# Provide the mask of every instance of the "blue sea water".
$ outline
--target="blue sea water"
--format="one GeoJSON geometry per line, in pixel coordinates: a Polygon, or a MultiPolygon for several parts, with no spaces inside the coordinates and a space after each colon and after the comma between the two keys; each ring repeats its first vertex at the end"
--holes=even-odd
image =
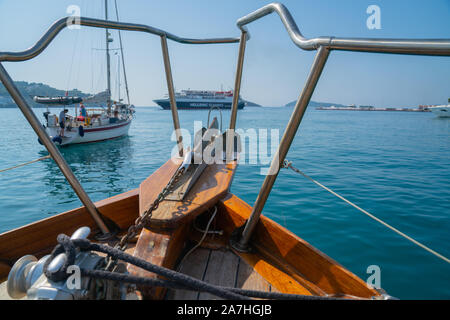
{"type": "MultiPolygon", "coordinates": [[[[405,233],[446,256],[450,254],[450,119],[440,119],[429,113],[330,111],[310,109],[306,114],[287,157],[295,166],[314,178],[405,233]]],[[[379,224],[301,176],[282,168],[263,213],[286,227],[365,280],[370,276],[366,269],[373,264],[379,266],[381,271],[381,286],[390,294],[402,299],[450,299],[450,265],[440,260],[379,224]]],[[[139,108],[128,136],[99,143],[66,147],[59,149],[90,196],[96,201],[134,188],[168,159],[175,145],[171,139],[172,123],[170,112],[150,107],[139,108]]],[[[0,233],[32,222],[80,206],[80,202],[52,160],[49,159],[0,174],[0,233]]],[[[47,154],[44,147],[38,144],[35,135],[18,109],[0,109],[0,169],[38,158],[47,154]]],[[[280,129],[280,138],[293,108],[247,108],[239,112],[237,126],[249,133],[253,129],[259,133],[259,129],[280,129]]],[[[231,191],[252,205],[264,178],[260,173],[262,167],[268,167],[260,159],[253,165],[247,155],[242,161],[235,176],[231,191]]],[[[200,120],[206,125],[207,111],[187,111],[179,111],[182,127],[193,133],[195,120],[200,120]]],[[[223,111],[224,127],[229,123],[229,112],[223,111]]],[[[43,109],[35,109],[36,114],[41,118],[43,109]]]]}

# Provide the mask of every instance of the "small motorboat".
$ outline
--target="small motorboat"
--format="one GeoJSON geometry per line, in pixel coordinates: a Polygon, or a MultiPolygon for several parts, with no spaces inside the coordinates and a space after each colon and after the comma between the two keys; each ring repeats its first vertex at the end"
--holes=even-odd
{"type": "Polygon", "coordinates": [[[38,103],[48,105],[70,105],[82,102],[82,98],[80,97],[61,96],[57,97],[52,97],[37,96],[33,97],[33,100],[38,103]]]}
{"type": "Polygon", "coordinates": [[[430,110],[438,117],[444,118],[445,117],[450,117],[450,105],[441,105],[437,106],[429,107],[430,110]]]}

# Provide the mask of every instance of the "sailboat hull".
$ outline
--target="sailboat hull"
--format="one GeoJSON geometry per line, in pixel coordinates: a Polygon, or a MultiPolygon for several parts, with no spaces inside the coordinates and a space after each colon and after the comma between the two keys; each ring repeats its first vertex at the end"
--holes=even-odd
{"type": "MultiPolygon", "coordinates": [[[[127,135],[131,124],[131,119],[123,122],[102,126],[94,127],[83,127],[82,134],[79,128],[72,128],[69,132],[67,128],[66,128],[60,145],[78,144],[95,142],[112,139],[122,136],[127,135]]],[[[47,134],[53,139],[54,137],[58,137],[60,133],[60,128],[56,127],[47,127],[46,130],[47,134]]]]}

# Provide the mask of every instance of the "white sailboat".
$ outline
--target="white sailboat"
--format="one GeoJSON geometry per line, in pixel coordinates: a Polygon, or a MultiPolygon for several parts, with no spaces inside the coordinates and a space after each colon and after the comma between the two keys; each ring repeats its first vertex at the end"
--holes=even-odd
{"type": "MultiPolygon", "coordinates": [[[[44,114],[46,121],[45,129],[47,133],[56,144],[63,145],[96,142],[116,138],[127,134],[133,120],[134,106],[130,104],[129,95],[124,63],[122,41],[120,31],[119,32],[119,38],[125,84],[128,103],[122,103],[119,95],[118,102],[111,100],[110,54],[109,43],[112,42],[107,28],[106,31],[106,51],[107,79],[107,90],[91,96],[82,98],[78,97],[34,97],[35,101],[42,104],[67,106],[80,103],[80,114],[77,116],[77,108],[75,108],[75,116],[65,114],[64,125],[59,117],[63,114],[53,114],[47,110],[44,114]],[[86,112],[81,113],[81,104],[85,104],[89,107],[84,108],[86,112]]],[[[105,20],[108,20],[108,5],[107,0],[105,0],[105,20]]],[[[117,11],[116,6],[117,21],[119,21],[117,11]]]]}

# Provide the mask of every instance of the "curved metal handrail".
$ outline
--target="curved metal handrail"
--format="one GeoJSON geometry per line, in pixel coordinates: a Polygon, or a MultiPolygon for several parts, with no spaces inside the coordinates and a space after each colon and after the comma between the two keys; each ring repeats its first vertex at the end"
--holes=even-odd
{"type": "Polygon", "coordinates": [[[6,61],[24,61],[32,59],[42,53],[58,34],[62,30],[66,27],[73,25],[74,20],[79,25],[109,29],[113,29],[144,32],[160,36],[165,70],[169,94],[171,98],[171,108],[180,156],[183,154],[183,148],[174,90],[167,43],[167,38],[176,42],[188,44],[207,44],[230,43],[240,42],[240,37],[234,38],[218,38],[202,39],[182,38],[160,29],[145,25],[119,22],[82,17],[78,18],[70,17],[65,17],[56,21],[52,25],[40,39],[30,48],[26,50],[18,52],[0,52],[0,79],[3,84],[24,115],[63,173],[75,192],[103,233],[108,235],[109,229],[105,224],[95,206],[77,179],[59,151],[43,128],[33,111],[24,98],[3,66],[1,62],[6,61]]]}
{"type": "MultiPolygon", "coordinates": [[[[163,36],[176,42],[187,44],[209,44],[232,43],[236,43],[240,41],[240,37],[232,38],[220,38],[200,39],[186,38],[180,37],[163,30],[146,25],[111,21],[84,17],[79,17],[79,24],[81,25],[91,27],[106,28],[131,31],[137,31],[144,32],[160,36],[163,36]]],[[[0,61],[23,61],[31,59],[40,54],[65,27],[73,25],[72,22],[75,17],[65,17],[56,21],[38,41],[35,45],[25,51],[15,52],[0,52],[0,61]]]]}
{"type": "Polygon", "coordinates": [[[303,36],[288,9],[282,3],[271,3],[237,20],[237,25],[243,32],[248,33],[246,25],[265,16],[274,12],[278,14],[290,37],[296,46],[305,50],[317,50],[320,46],[324,46],[330,49],[352,51],[374,52],[387,53],[409,54],[426,55],[450,55],[450,39],[385,39],[353,38],[323,37],[308,39],[303,36]]]}
{"type": "MultiPolygon", "coordinates": [[[[239,95],[246,41],[242,41],[249,33],[245,26],[250,23],[274,12],[278,14],[291,39],[298,48],[305,50],[318,50],[305,85],[298,99],[275,155],[272,160],[268,174],[265,178],[254,204],[252,211],[239,240],[231,243],[236,250],[244,251],[248,250],[248,244],[273,186],[303,117],[329,55],[332,50],[402,54],[425,55],[450,56],[450,39],[376,39],[321,37],[308,39],[303,36],[289,11],[282,3],[271,3],[239,19],[236,24],[241,31],[241,39],[238,57],[234,94],[239,95]]],[[[230,122],[230,130],[235,128],[237,109],[237,99],[233,99],[232,114],[230,122]]]]}

